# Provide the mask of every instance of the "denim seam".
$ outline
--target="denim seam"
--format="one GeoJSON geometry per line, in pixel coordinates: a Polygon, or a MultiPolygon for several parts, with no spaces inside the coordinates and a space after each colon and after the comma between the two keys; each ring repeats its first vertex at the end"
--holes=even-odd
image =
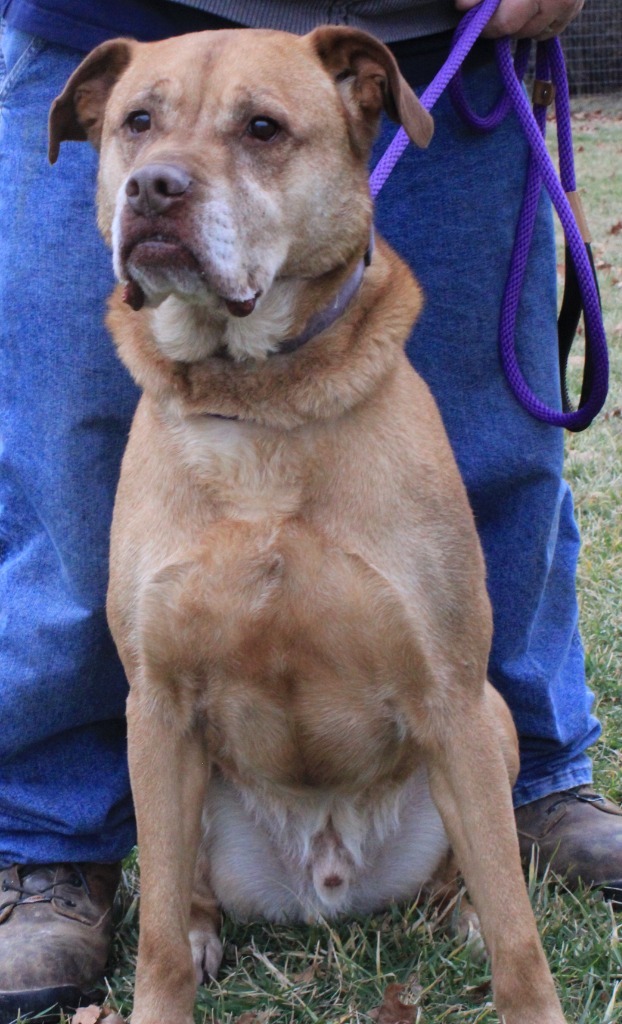
{"type": "Polygon", "coordinates": [[[6,29],[6,22],[4,18],[0,17],[0,83],[3,83],[7,73],[7,70],[2,49],[2,39],[4,32],[6,29]]]}
{"type": "Polygon", "coordinates": [[[585,764],[573,768],[568,768],[560,772],[554,772],[551,776],[544,777],[531,784],[516,786],[513,791],[513,801],[516,808],[543,798],[553,793],[561,792],[579,785],[591,784],[593,779],[591,764],[585,764]]]}
{"type": "Polygon", "coordinates": [[[36,57],[40,54],[47,44],[45,39],[37,36],[33,36],[26,48],[20,56],[10,71],[6,72],[4,77],[0,86],[0,103],[6,100],[11,90],[19,80],[23,73],[36,57]]]}

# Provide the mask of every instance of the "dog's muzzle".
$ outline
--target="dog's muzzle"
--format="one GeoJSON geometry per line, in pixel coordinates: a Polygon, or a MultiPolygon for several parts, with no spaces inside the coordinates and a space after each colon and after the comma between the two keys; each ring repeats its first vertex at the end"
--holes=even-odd
{"type": "MultiPolygon", "coordinates": [[[[188,201],[193,192],[193,179],[183,166],[166,163],[150,163],[140,168],[129,177],[124,188],[126,202],[121,218],[122,240],[120,252],[121,265],[127,277],[123,299],[135,310],[142,308],[146,299],[145,292],[136,277],[150,273],[165,273],[170,270],[192,274],[206,280],[209,276],[191,244],[185,238],[192,234],[189,227],[190,214],[188,201]]],[[[237,317],[245,317],[252,314],[261,291],[244,299],[221,296],[230,314],[237,317]]]]}

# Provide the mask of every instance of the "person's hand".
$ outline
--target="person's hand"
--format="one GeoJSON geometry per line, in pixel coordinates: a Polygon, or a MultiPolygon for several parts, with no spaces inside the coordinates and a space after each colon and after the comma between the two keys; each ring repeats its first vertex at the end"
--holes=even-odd
{"type": "MultiPolygon", "coordinates": [[[[533,38],[539,40],[545,40],[559,34],[579,13],[583,6],[584,0],[501,0],[497,10],[483,32],[484,37],[497,38],[509,35],[518,38],[533,38]]],[[[456,0],[457,9],[464,12],[478,4],[481,0],[456,0]]]]}

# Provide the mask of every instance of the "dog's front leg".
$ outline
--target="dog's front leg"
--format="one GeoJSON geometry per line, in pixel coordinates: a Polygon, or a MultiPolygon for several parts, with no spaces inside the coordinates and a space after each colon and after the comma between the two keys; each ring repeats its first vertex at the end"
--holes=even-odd
{"type": "Polygon", "coordinates": [[[429,764],[430,787],[478,914],[492,963],[493,990],[498,1013],[504,1024],[563,1024],[564,1017],[540,942],[522,874],[512,806],[509,780],[493,715],[485,696],[464,695],[436,721],[432,730],[435,738],[429,764]]]}
{"type": "Polygon", "coordinates": [[[183,725],[175,709],[162,698],[147,691],[146,679],[131,689],[128,701],[128,742],[131,779],[136,811],[141,872],[140,929],[133,1024],[191,1024],[196,982],[188,935],[193,878],[200,833],[201,815],[208,775],[204,735],[196,726],[183,725]]]}

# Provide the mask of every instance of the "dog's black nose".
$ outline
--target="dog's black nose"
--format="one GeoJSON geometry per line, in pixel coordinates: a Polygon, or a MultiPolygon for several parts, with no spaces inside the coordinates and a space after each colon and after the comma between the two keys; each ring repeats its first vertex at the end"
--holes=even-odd
{"type": "Polygon", "coordinates": [[[175,165],[153,163],[145,165],[133,174],[126,183],[125,190],[128,202],[134,212],[143,216],[154,216],[165,212],[186,194],[191,184],[192,179],[184,169],[175,165]]]}

